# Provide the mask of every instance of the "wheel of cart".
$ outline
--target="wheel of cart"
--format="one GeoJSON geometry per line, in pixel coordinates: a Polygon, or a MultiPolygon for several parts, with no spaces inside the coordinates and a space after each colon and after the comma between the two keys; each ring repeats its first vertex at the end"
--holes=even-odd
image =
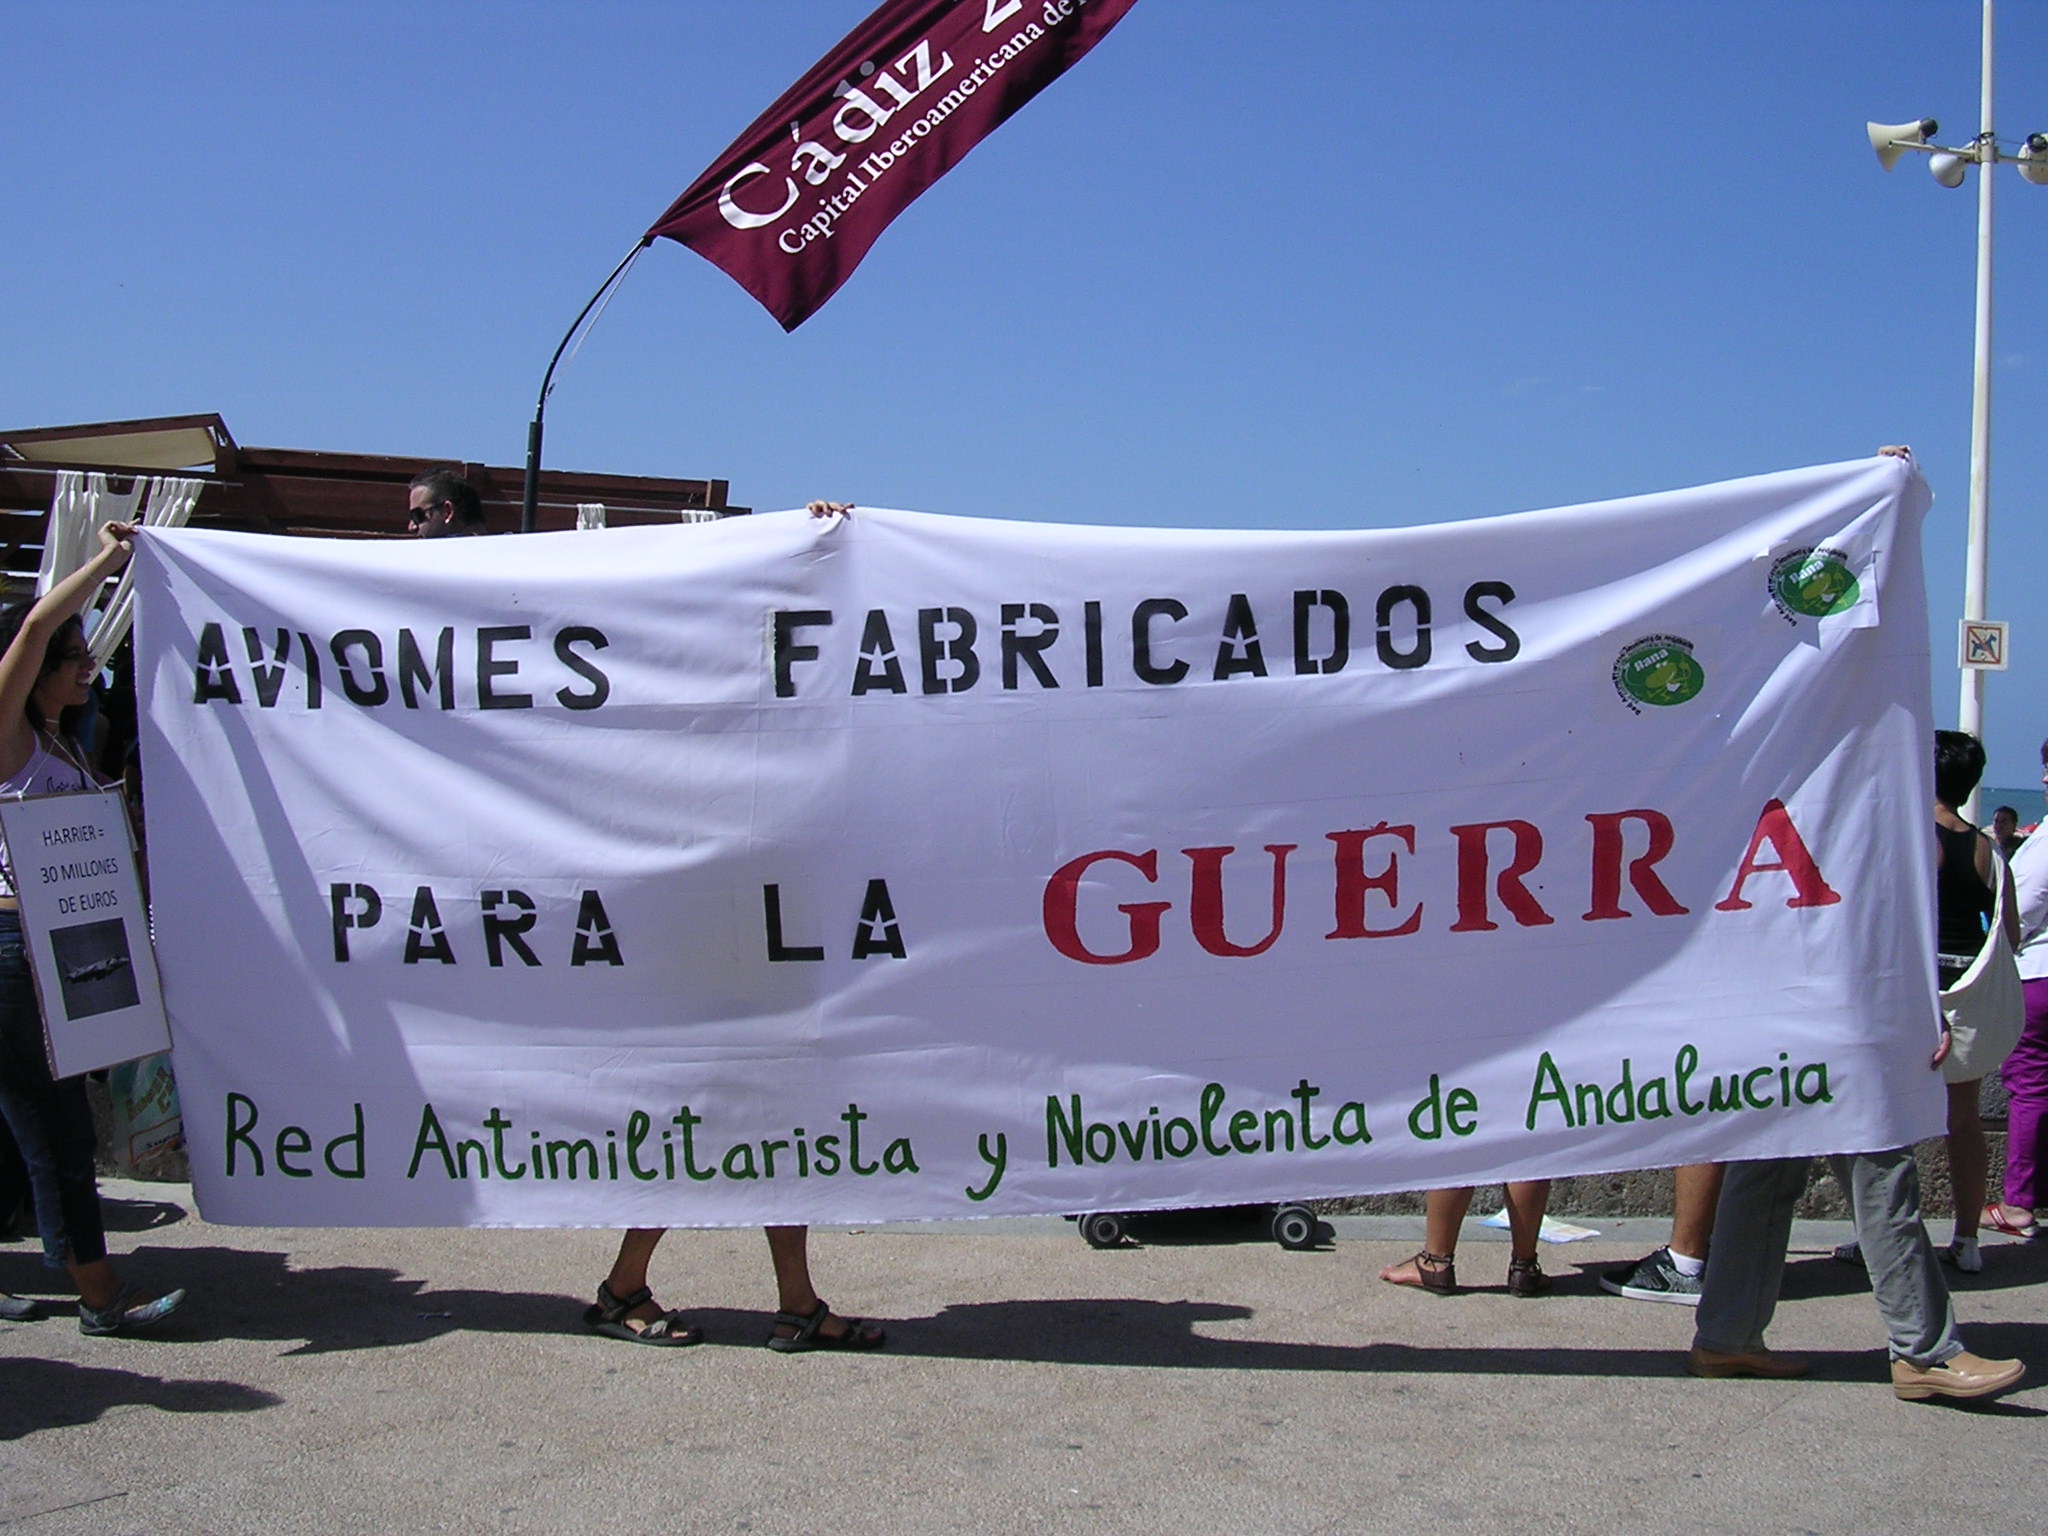
{"type": "MultiPolygon", "coordinates": [[[[1333,1230],[1306,1205],[1292,1201],[1268,1207],[1262,1219],[1269,1234],[1281,1247],[1293,1251],[1311,1251],[1334,1236],[1333,1230]]],[[[1124,1246],[1132,1240],[1133,1222],[1143,1216],[1195,1215],[1198,1211],[1142,1213],[1099,1211],[1068,1217],[1076,1222],[1081,1236],[1092,1248],[1109,1249],[1124,1246]]],[[[1227,1210],[1253,1215],[1257,1207],[1236,1207],[1227,1210]]]]}
{"type": "Polygon", "coordinates": [[[1305,1251],[1315,1248],[1323,1238],[1325,1226],[1307,1206],[1296,1203],[1280,1204],[1274,1211],[1271,1224],[1272,1237],[1282,1248],[1295,1251],[1305,1251]]]}
{"type": "Polygon", "coordinates": [[[1128,1237],[1128,1217],[1122,1212],[1093,1212],[1081,1215],[1078,1219],[1080,1234],[1090,1246],[1097,1249],[1110,1249],[1124,1245],[1128,1237]]]}

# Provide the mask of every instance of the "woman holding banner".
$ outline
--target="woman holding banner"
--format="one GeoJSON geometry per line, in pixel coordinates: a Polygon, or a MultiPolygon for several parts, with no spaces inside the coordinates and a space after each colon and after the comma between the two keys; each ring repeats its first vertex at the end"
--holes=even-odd
{"type": "MultiPolygon", "coordinates": [[[[171,1314],[185,1298],[181,1289],[150,1298],[120,1279],[108,1261],[94,1165],[96,1131],[82,1079],[53,1080],[13,883],[0,878],[0,1109],[28,1167],[36,1219],[47,1264],[67,1269],[78,1290],[80,1331],[89,1335],[123,1334],[152,1326],[171,1314]]],[[[94,676],[79,615],[86,603],[130,558],[134,528],[112,522],[101,528],[99,554],[32,604],[14,604],[0,615],[0,795],[41,795],[94,788],[83,749],[66,735],[66,715],[88,703],[94,676]]]]}

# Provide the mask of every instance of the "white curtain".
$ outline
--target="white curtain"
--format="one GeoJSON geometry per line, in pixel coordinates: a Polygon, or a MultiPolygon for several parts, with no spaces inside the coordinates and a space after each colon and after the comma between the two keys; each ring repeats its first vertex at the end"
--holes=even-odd
{"type": "MultiPolygon", "coordinates": [[[[137,477],[128,493],[112,491],[105,473],[60,471],[57,478],[37,581],[38,596],[88,562],[98,550],[98,531],[106,522],[121,521],[173,527],[186,525],[205,482],[189,477],[137,477]]],[[[86,622],[94,665],[104,667],[132,624],[132,572],[124,570],[110,598],[86,622]]]]}
{"type": "Polygon", "coordinates": [[[36,583],[36,596],[45,595],[55,583],[90,560],[97,549],[98,527],[110,521],[134,521],[151,482],[145,477],[137,477],[128,493],[111,491],[106,474],[67,470],[58,472],[36,583]]]}

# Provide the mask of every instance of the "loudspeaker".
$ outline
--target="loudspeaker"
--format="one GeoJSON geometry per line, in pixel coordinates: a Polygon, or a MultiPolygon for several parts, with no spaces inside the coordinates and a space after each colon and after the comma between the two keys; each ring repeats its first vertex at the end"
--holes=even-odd
{"type": "Polygon", "coordinates": [[[2035,133],[2028,136],[2019,153],[2016,169],[2023,178],[2036,185],[2048,185],[2048,134],[2035,133]]]}
{"type": "Polygon", "coordinates": [[[1899,124],[1867,123],[1867,134],[1884,170],[1890,171],[1906,151],[1902,146],[1925,144],[1938,129],[1938,123],[1932,118],[1899,124]]]}
{"type": "Polygon", "coordinates": [[[1954,189],[1963,185],[1970,162],[1961,156],[1946,152],[1940,152],[1928,156],[1928,167],[1931,175],[1942,187],[1954,189]]]}

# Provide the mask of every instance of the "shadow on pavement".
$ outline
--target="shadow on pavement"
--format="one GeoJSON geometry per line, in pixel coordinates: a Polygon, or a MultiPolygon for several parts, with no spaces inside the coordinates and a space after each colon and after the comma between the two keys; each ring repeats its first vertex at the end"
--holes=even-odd
{"type": "MultiPolygon", "coordinates": [[[[1871,1287],[1866,1270],[1860,1266],[1844,1263],[1824,1252],[1817,1254],[1795,1254],[1788,1258],[1781,1286],[1781,1300],[1788,1301],[1858,1295],[1870,1296],[1871,1287]]],[[[1953,1284],[1957,1277],[1954,1271],[1947,1270],[1944,1276],[1953,1284]]]]}
{"type": "Polygon", "coordinates": [[[182,1207],[166,1201],[125,1199],[102,1196],[101,1205],[105,1229],[110,1232],[129,1233],[153,1230],[169,1226],[186,1219],[187,1213],[182,1207]]]}
{"type": "MultiPolygon", "coordinates": [[[[1995,1291],[2041,1285],[2048,1280],[2048,1245],[2001,1243],[1987,1246],[1983,1251],[1986,1266],[1982,1272],[1967,1275],[1944,1263],[1943,1276],[1952,1292],[1959,1294],[1995,1291]]],[[[1864,1268],[1842,1262],[1825,1253],[1793,1254],[1788,1263],[1781,1294],[1787,1300],[1867,1293],[1870,1285],[1864,1268]]]]}
{"type": "MultiPolygon", "coordinates": [[[[1199,1333],[1196,1325],[1243,1320],[1253,1314],[1244,1306],[1196,1301],[1160,1302],[1130,1298],[1111,1300],[1047,1300],[982,1303],[948,1307],[932,1318],[890,1324],[892,1354],[1053,1364],[1144,1366],[1189,1369],[1598,1377],[1676,1377],[1686,1373],[1683,1350],[1568,1345],[1517,1347],[1484,1345],[1420,1346],[1389,1341],[1342,1345],[1223,1339],[1199,1333]]],[[[2048,1323],[1970,1324],[1967,1335],[1979,1353],[2024,1359],[2034,1384],[2048,1380],[2048,1323]]],[[[1812,1351],[1813,1380],[1889,1384],[1888,1368],[1882,1349],[1812,1351]]]]}
{"type": "MultiPolygon", "coordinates": [[[[473,1288],[442,1290],[392,1269],[361,1266],[294,1268],[285,1253],[216,1247],[174,1248],[142,1246],[117,1261],[123,1275],[148,1288],[184,1287],[190,1294],[186,1304],[160,1327],[133,1340],[136,1345],[176,1346],[180,1341],[234,1339],[297,1344],[290,1356],[409,1345],[461,1330],[502,1333],[557,1334],[576,1331],[583,1303],[566,1296],[473,1288]]],[[[50,1296],[62,1278],[42,1265],[38,1254],[0,1255],[0,1291],[50,1296]]],[[[60,1296],[51,1307],[62,1315],[72,1311],[76,1299],[60,1296]]]]}
{"type": "Polygon", "coordinates": [[[170,1380],[128,1371],[85,1366],[63,1361],[28,1358],[0,1362],[0,1440],[14,1440],[36,1430],[81,1425],[95,1421],[110,1410],[137,1404],[177,1413],[250,1413],[278,1405],[284,1400],[271,1393],[234,1382],[215,1380],[170,1380]]]}
{"type": "MultiPolygon", "coordinates": [[[[2048,1244],[1995,1243],[1984,1248],[1985,1270],[1969,1275],[1944,1264],[1943,1275],[1953,1293],[1962,1294],[2022,1288],[2048,1283],[2048,1244]]],[[[1870,1285],[1864,1268],[1834,1259],[1830,1251],[1794,1251],[1788,1258],[1780,1298],[1791,1301],[1869,1293],[1870,1285]]],[[[1600,1274],[1632,1266],[1610,1260],[1573,1261],[1573,1268],[1596,1286],[1600,1274]]],[[[1546,1253],[1546,1269],[1552,1262],[1546,1253]]]]}
{"type": "Polygon", "coordinates": [[[2048,1282],[2048,1243],[1991,1242],[1983,1246],[1984,1271],[1974,1274],[1964,1274],[1944,1264],[1944,1274],[1952,1290],[1958,1293],[2035,1286],[2048,1282]]]}
{"type": "MultiPolygon", "coordinates": [[[[1585,1344],[1423,1346],[1397,1342],[1338,1344],[1222,1338],[1201,1329],[1253,1318],[1254,1309],[1235,1303],[1124,1297],[1021,1299],[951,1305],[928,1317],[886,1318],[892,1357],[1183,1369],[1579,1377],[1672,1378],[1684,1374],[1684,1351],[1585,1344]]],[[[294,1269],[285,1253],[215,1247],[144,1247],[122,1260],[125,1272],[145,1284],[185,1286],[192,1298],[162,1329],[123,1346],[176,1349],[181,1341],[234,1339],[293,1344],[288,1356],[409,1346],[457,1332],[582,1337],[583,1297],[484,1288],[442,1289],[389,1268],[354,1265],[294,1269]]],[[[69,1422],[72,1409],[90,1416],[123,1401],[186,1409],[262,1407],[275,1399],[231,1383],[178,1382],[43,1361],[0,1361],[0,1426],[69,1422]],[[78,1386],[29,1380],[30,1372],[77,1372],[78,1386]]],[[[2048,1380],[2048,1322],[1979,1322],[1965,1325],[1969,1344],[1980,1354],[2023,1359],[2035,1386],[2048,1380]]],[[[713,1345],[759,1347],[771,1326],[771,1309],[693,1308],[676,1296],[713,1345]]],[[[1889,1382],[1883,1351],[1871,1348],[1814,1352],[1814,1380],[1880,1384],[1889,1382]]],[[[1788,1275],[1787,1297],[1796,1296],[1795,1277],[1814,1294],[1847,1294],[1863,1287],[1861,1273],[1823,1257],[1801,1260],[1788,1275]]],[[[0,1288],[44,1295],[55,1278],[35,1254],[0,1255],[0,1288]]],[[[1573,1277],[1573,1289],[1592,1289],[1591,1273],[1573,1277]]],[[[603,1350],[632,1346],[591,1338],[603,1350]]],[[[2009,1411],[2033,1415],[2041,1410],[2008,1405],[2009,1411]]],[[[67,1326],[56,1319],[24,1327],[67,1326]]]]}

